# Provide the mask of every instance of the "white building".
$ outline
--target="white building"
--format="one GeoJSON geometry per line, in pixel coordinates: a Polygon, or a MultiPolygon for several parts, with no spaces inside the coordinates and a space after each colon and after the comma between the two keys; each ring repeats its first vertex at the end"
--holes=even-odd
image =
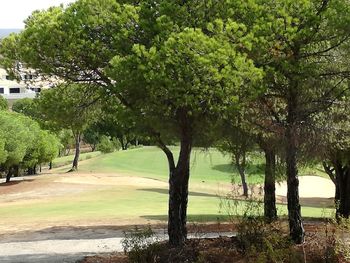
{"type": "MultiPolygon", "coordinates": [[[[29,86],[22,83],[20,83],[14,80],[10,80],[8,75],[6,71],[5,70],[0,68],[0,94],[4,97],[9,100],[16,100],[24,98],[35,98],[37,93],[41,91],[41,88],[37,88],[29,87],[29,86]]],[[[29,80],[33,78],[33,76],[28,74],[28,75],[23,76],[24,80],[29,80]]]]}

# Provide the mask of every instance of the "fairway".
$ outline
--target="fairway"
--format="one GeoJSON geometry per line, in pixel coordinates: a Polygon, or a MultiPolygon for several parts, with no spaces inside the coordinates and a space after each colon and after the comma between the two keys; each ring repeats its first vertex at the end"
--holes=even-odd
{"type": "MultiPolygon", "coordinates": [[[[167,181],[168,179],[168,163],[165,155],[158,147],[142,147],[125,151],[121,151],[110,154],[99,156],[81,164],[80,171],[93,172],[113,172],[117,171],[167,181]]],[[[239,182],[239,175],[232,165],[229,156],[224,155],[216,149],[209,149],[207,150],[194,148],[191,157],[191,182],[201,182],[203,181],[213,183],[229,183],[233,180],[239,182]]],[[[247,172],[247,182],[253,184],[263,182],[263,160],[260,158],[254,158],[254,164],[248,165],[247,172]]],[[[176,160],[179,153],[179,147],[171,147],[176,160]]]]}
{"type": "MultiPolygon", "coordinates": [[[[25,177],[23,181],[14,181],[11,185],[0,184],[0,208],[2,219],[7,224],[1,224],[0,232],[8,232],[47,228],[54,226],[125,225],[166,223],[168,208],[168,178],[167,163],[161,151],[154,147],[144,147],[125,151],[121,151],[110,154],[102,155],[96,154],[96,157],[81,162],[79,172],[71,173],[66,173],[68,167],[62,167],[40,176],[25,177]]],[[[216,150],[205,151],[195,150],[192,156],[188,217],[190,221],[201,222],[227,220],[228,211],[223,197],[232,190],[231,180],[232,170],[229,159],[216,150]]],[[[333,206],[330,198],[301,198],[303,206],[303,215],[307,217],[318,217],[329,216],[333,210],[324,208],[333,206]]],[[[262,175],[249,175],[249,183],[259,183],[262,179],[262,175]]],[[[286,214],[286,205],[279,205],[278,209],[281,215],[286,214]]],[[[245,203],[241,201],[238,204],[238,212],[241,213],[245,203]]],[[[285,203],[285,197],[277,197],[281,203],[285,203]]]]}

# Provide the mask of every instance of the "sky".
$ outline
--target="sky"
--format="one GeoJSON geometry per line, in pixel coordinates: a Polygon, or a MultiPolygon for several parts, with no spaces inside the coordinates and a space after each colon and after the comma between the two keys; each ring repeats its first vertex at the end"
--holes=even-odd
{"type": "Polygon", "coordinates": [[[67,5],[69,3],[74,2],[74,0],[5,0],[7,1],[2,1],[0,9],[0,28],[17,28],[21,29],[25,27],[23,21],[35,10],[45,9],[51,6],[57,6],[61,4],[67,5]]]}

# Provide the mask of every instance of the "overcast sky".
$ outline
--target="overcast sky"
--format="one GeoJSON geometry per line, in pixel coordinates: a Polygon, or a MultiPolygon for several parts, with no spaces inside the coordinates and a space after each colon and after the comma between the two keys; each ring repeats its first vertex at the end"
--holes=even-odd
{"type": "Polygon", "coordinates": [[[74,0],[6,0],[2,1],[0,9],[0,28],[24,28],[24,24],[23,21],[35,10],[41,9],[45,9],[51,6],[57,6],[62,3],[65,5],[69,3],[74,2],[74,0]]]}

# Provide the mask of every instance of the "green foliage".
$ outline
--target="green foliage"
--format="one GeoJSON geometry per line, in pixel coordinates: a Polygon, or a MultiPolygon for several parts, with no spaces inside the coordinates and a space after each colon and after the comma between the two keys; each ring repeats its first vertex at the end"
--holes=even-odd
{"type": "Polygon", "coordinates": [[[61,85],[51,89],[41,92],[40,96],[37,100],[37,102],[40,119],[51,123],[55,126],[61,128],[70,129],[74,133],[82,132],[89,124],[95,120],[99,113],[96,101],[98,96],[93,92],[94,87],[75,84],[69,84],[65,85],[61,85]]]}
{"type": "Polygon", "coordinates": [[[36,112],[34,104],[34,100],[29,98],[23,98],[25,99],[16,100],[13,104],[12,109],[14,112],[21,113],[27,116],[33,117],[34,119],[36,112]]]}
{"type": "Polygon", "coordinates": [[[142,45],[134,45],[132,54],[124,57],[115,56],[111,62],[112,68],[108,71],[111,78],[118,79],[120,86],[120,93],[137,108],[142,109],[143,117],[152,120],[152,127],[161,130],[166,129],[167,133],[178,134],[177,129],[180,117],[191,119],[194,127],[198,126],[198,130],[194,128],[194,133],[200,133],[210,127],[206,120],[221,113],[229,108],[236,107],[240,90],[250,87],[250,83],[257,81],[262,77],[262,72],[255,68],[251,60],[247,59],[245,55],[238,52],[233,44],[218,37],[211,37],[205,34],[199,29],[186,29],[182,32],[170,34],[166,40],[158,45],[148,48],[142,45]]]}
{"type": "Polygon", "coordinates": [[[111,139],[110,138],[110,137],[103,135],[102,137],[101,135],[100,141],[97,146],[97,150],[102,152],[103,153],[110,153],[115,151],[116,149],[115,145],[111,139]]]}
{"type": "Polygon", "coordinates": [[[7,100],[2,96],[0,94],[0,110],[8,110],[9,107],[8,104],[7,100]]]}
{"type": "Polygon", "coordinates": [[[132,263],[157,262],[157,258],[161,248],[160,244],[156,243],[160,241],[149,225],[146,229],[140,229],[136,227],[134,230],[128,232],[124,232],[124,237],[122,241],[122,245],[124,250],[124,253],[128,255],[128,258],[132,263]]]}
{"type": "Polygon", "coordinates": [[[53,160],[58,154],[59,143],[56,137],[46,131],[41,130],[38,124],[31,119],[20,114],[8,112],[0,112],[0,125],[2,128],[0,134],[1,134],[0,145],[0,165],[6,169],[8,169],[13,166],[18,166],[25,168],[33,167],[34,165],[39,164],[53,160]]]}
{"type": "Polygon", "coordinates": [[[13,113],[6,112],[2,111],[4,112],[0,112],[0,126],[3,133],[2,139],[3,137],[5,142],[4,146],[4,150],[6,154],[6,160],[1,164],[5,167],[8,168],[14,165],[18,165],[23,159],[26,154],[29,145],[32,146],[34,138],[30,131],[30,127],[27,127],[24,122],[25,118],[13,113]]]}
{"type": "Polygon", "coordinates": [[[83,136],[83,141],[88,144],[92,147],[92,151],[94,151],[95,150],[97,145],[100,141],[101,135],[99,132],[99,130],[94,126],[96,125],[91,125],[84,131],[83,136]]]}
{"type": "Polygon", "coordinates": [[[68,155],[70,150],[70,149],[74,147],[74,138],[71,130],[65,129],[63,129],[59,131],[57,136],[58,136],[60,142],[62,147],[61,148],[61,156],[64,155],[68,155]]]}

